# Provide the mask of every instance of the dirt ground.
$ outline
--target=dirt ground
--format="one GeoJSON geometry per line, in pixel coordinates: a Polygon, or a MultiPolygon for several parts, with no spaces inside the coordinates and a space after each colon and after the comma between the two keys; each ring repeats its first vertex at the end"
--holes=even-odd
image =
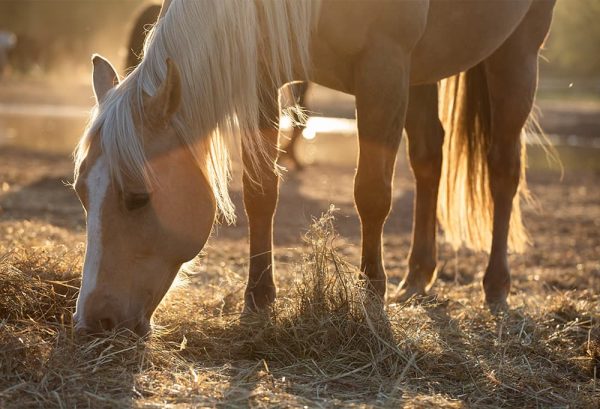
{"type": "MultiPolygon", "coordinates": [[[[100,344],[77,346],[62,366],[55,364],[52,352],[38,353],[38,342],[58,351],[70,332],[70,317],[64,316],[32,339],[32,316],[0,315],[0,347],[36,361],[34,375],[16,364],[0,363],[0,407],[164,407],[273,407],[398,407],[598,407],[600,403],[600,176],[598,168],[577,166],[577,159],[565,163],[565,177],[540,165],[529,172],[530,187],[538,200],[538,207],[526,206],[524,219],[534,241],[526,254],[509,256],[513,274],[510,311],[504,318],[492,317],[482,306],[481,279],[487,256],[465,250],[455,252],[440,240],[439,271],[431,299],[400,307],[393,305],[387,307],[398,345],[414,347],[397,373],[374,376],[372,367],[350,365],[334,370],[315,358],[284,361],[265,353],[240,353],[238,342],[244,331],[229,332],[240,308],[247,264],[247,227],[237,178],[232,187],[239,218],[236,226],[218,226],[184,286],[173,291],[158,311],[155,322],[162,329],[148,345],[148,358],[115,372],[118,384],[106,387],[99,368],[77,372],[73,357],[99,353],[114,370],[129,350],[100,344]],[[83,400],[76,383],[85,378],[89,387],[83,400]],[[157,342],[172,354],[156,357],[157,342]],[[20,348],[11,342],[22,336],[20,348]]],[[[49,281],[64,278],[76,286],[84,249],[85,227],[82,209],[67,183],[72,180],[72,161],[63,150],[50,154],[16,144],[0,147],[0,257],[3,268],[18,269],[23,276],[49,281]]],[[[352,195],[354,137],[324,135],[302,145],[303,159],[315,161],[302,172],[287,172],[282,183],[275,232],[277,280],[282,298],[292,301],[297,267],[309,250],[302,239],[312,220],[333,205],[338,209],[334,225],[339,235],[334,244],[342,257],[355,265],[359,262],[360,229],[352,195]]],[[[385,228],[385,259],[392,293],[406,271],[412,221],[413,180],[402,148],[394,182],[393,209],[385,228]]],[[[6,281],[0,281],[0,304],[11,303],[6,281]]],[[[596,164],[600,161],[598,150],[585,159],[596,164]]],[[[64,301],[65,311],[73,311],[72,297],[64,301]]]]}

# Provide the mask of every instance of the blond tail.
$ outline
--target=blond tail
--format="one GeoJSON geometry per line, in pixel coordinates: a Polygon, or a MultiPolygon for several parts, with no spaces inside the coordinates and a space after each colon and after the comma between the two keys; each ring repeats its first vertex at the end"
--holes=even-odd
{"type": "MultiPolygon", "coordinates": [[[[446,240],[455,248],[465,245],[474,250],[488,251],[491,245],[493,221],[493,202],[489,186],[489,176],[487,159],[491,138],[491,114],[489,94],[485,70],[482,63],[465,72],[445,80],[441,86],[441,99],[440,114],[446,133],[443,151],[443,161],[439,192],[438,211],[438,218],[444,231],[446,240]]],[[[510,223],[509,246],[513,251],[522,252],[528,243],[528,236],[522,223],[520,207],[521,197],[529,197],[525,179],[525,143],[522,137],[521,183],[514,199],[510,223]]]]}

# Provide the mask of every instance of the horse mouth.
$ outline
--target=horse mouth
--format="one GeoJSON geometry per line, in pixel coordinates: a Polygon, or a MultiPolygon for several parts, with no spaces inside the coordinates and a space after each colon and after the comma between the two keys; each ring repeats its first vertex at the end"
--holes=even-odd
{"type": "Polygon", "coordinates": [[[100,320],[94,324],[86,323],[74,316],[74,331],[77,337],[99,337],[115,333],[121,331],[128,332],[142,338],[149,336],[152,332],[152,327],[149,319],[143,318],[133,322],[115,323],[110,322],[107,320],[100,320]]]}

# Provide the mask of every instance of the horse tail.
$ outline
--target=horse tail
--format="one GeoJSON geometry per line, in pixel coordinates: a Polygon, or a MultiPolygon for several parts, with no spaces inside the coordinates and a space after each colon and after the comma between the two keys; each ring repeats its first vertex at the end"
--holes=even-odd
{"type": "MultiPolygon", "coordinates": [[[[465,72],[445,80],[441,86],[441,116],[446,132],[443,151],[443,160],[438,203],[438,218],[446,239],[455,249],[464,245],[477,251],[490,249],[493,229],[493,202],[489,182],[489,173],[487,160],[491,139],[491,103],[485,69],[483,63],[479,64],[465,72]]],[[[522,252],[529,240],[521,219],[520,202],[521,197],[529,198],[525,177],[525,144],[522,137],[521,183],[514,199],[510,224],[509,245],[513,251],[522,252]]]]}

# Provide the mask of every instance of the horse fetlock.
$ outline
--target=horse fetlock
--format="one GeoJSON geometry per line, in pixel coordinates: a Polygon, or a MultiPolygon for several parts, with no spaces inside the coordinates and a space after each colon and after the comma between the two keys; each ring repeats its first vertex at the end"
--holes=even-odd
{"type": "Polygon", "coordinates": [[[385,297],[387,286],[387,280],[385,277],[381,279],[379,278],[373,279],[375,278],[369,278],[368,283],[368,287],[374,294],[378,296],[382,299],[386,298],[385,297]]]}
{"type": "Polygon", "coordinates": [[[414,296],[423,296],[427,294],[427,291],[433,281],[437,266],[435,260],[428,260],[430,261],[421,260],[417,262],[412,259],[409,262],[409,270],[399,287],[395,297],[396,301],[405,301],[414,296]]]}
{"type": "Polygon", "coordinates": [[[425,286],[429,284],[432,280],[435,274],[437,267],[437,262],[434,254],[432,257],[431,255],[427,257],[411,257],[409,260],[409,271],[406,277],[405,276],[405,281],[418,283],[422,282],[425,286]]]}
{"type": "Polygon", "coordinates": [[[361,279],[366,277],[367,288],[372,292],[383,299],[384,299],[386,293],[387,283],[387,276],[384,269],[382,265],[374,266],[370,266],[366,265],[361,269],[364,274],[365,275],[361,275],[361,279]]]}
{"type": "Polygon", "coordinates": [[[275,300],[276,296],[276,289],[275,285],[263,285],[261,286],[251,287],[253,288],[248,287],[245,292],[245,301],[244,312],[256,312],[264,310],[271,306],[275,300]]]}
{"type": "Polygon", "coordinates": [[[411,283],[405,280],[400,284],[396,293],[393,298],[393,302],[404,302],[414,297],[425,296],[427,293],[426,288],[428,286],[417,283],[411,283]]]}
{"type": "Polygon", "coordinates": [[[414,296],[423,296],[427,294],[427,290],[429,287],[430,280],[423,277],[415,277],[409,273],[399,286],[396,294],[394,298],[401,301],[405,301],[414,296]]]}
{"type": "Polygon", "coordinates": [[[510,273],[508,268],[495,269],[488,267],[485,273],[483,281],[483,285],[486,303],[492,310],[496,310],[499,307],[505,307],[507,304],[507,300],[509,295],[511,284],[510,273]]]}

